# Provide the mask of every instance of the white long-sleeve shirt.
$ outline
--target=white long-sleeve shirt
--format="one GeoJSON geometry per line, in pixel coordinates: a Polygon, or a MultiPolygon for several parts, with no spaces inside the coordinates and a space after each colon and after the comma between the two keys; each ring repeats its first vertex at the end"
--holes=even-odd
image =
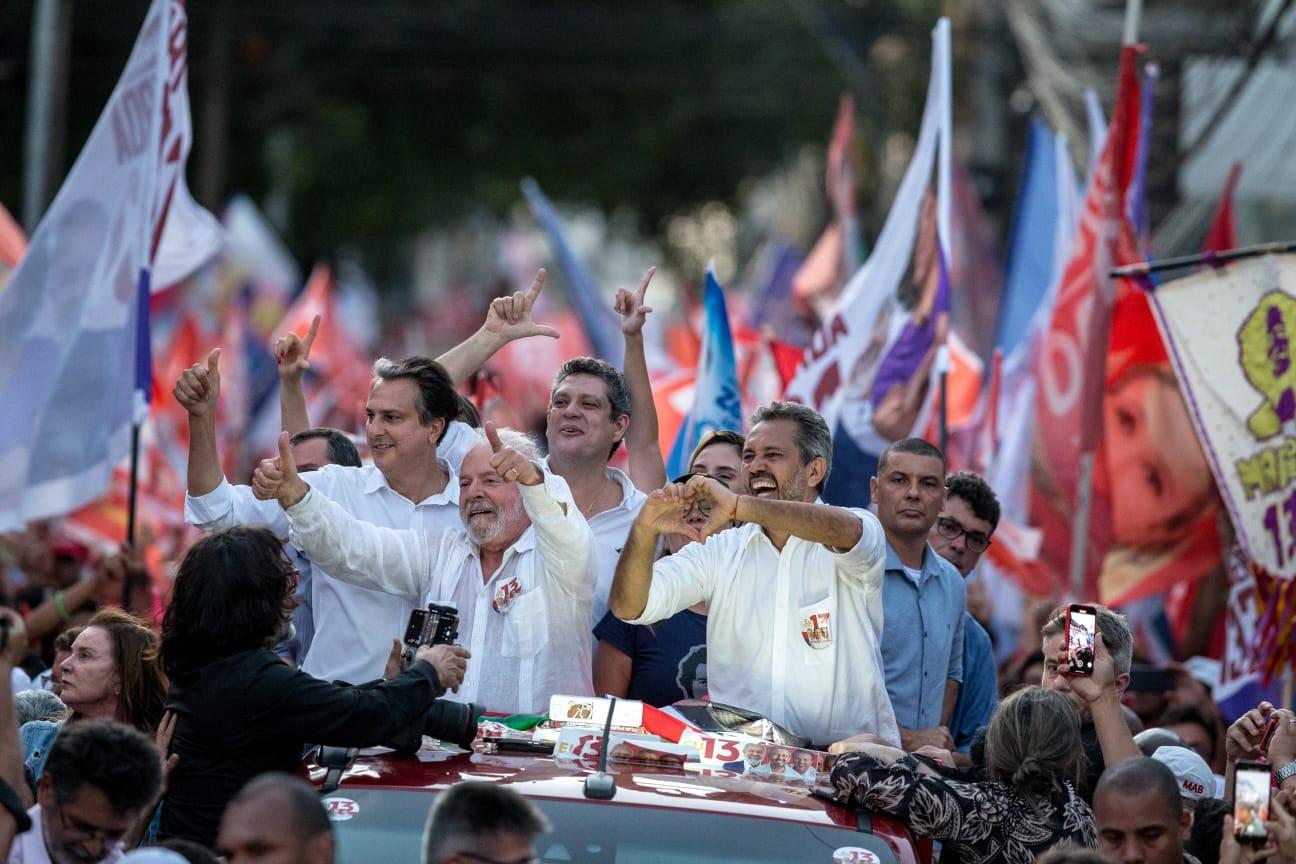
{"type": "MultiPolygon", "coordinates": [[[[315,635],[300,668],[323,680],[341,680],[356,684],[376,679],[382,675],[394,639],[401,638],[413,605],[403,598],[340,581],[312,562],[312,607],[315,635]]],[[[471,426],[455,421],[438,446],[438,464],[449,478],[443,491],[415,503],[393,490],[379,469],[371,465],[360,468],[329,465],[301,477],[358,519],[387,527],[432,530],[462,527],[458,506],[459,485],[457,471],[466,452],[483,440],[471,426]]],[[[233,486],[224,480],[205,496],[186,496],[186,521],[208,532],[245,524],[269,527],[282,540],[288,540],[289,522],[278,502],[257,500],[248,486],[233,486]]]]}
{"type": "Polygon", "coordinates": [[[479,550],[462,528],[420,531],[394,530],[360,521],[315,490],[287,511],[293,539],[315,562],[341,580],[394,595],[409,603],[454,602],[459,612],[460,641],[472,654],[458,694],[447,694],[447,698],[476,702],[495,712],[543,712],[552,694],[593,695],[589,619],[596,576],[592,534],[563,479],[545,471],[543,484],[532,487],[519,484],[523,504],[533,523],[508,550],[491,579],[483,581],[479,550]]]}
{"type": "Polygon", "coordinates": [[[791,536],[780,553],[756,523],[726,530],[655,562],[646,608],[631,624],[652,624],[703,600],[708,604],[707,629],[708,690],[712,701],[753,710],[821,745],[868,731],[899,745],[899,732],[886,688],[879,639],[883,629],[882,579],[886,552],[885,533],[874,515],[862,509],[849,509],[862,523],[861,538],[853,549],[838,553],[823,545],[791,536]]]}

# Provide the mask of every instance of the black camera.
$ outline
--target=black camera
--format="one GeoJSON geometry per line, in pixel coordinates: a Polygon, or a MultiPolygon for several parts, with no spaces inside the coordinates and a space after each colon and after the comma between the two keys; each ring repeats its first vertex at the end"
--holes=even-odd
{"type": "Polygon", "coordinates": [[[423,645],[454,644],[458,637],[458,613],[455,607],[446,605],[430,604],[427,609],[412,609],[403,640],[402,663],[406,669],[413,663],[417,649],[423,645]]]}

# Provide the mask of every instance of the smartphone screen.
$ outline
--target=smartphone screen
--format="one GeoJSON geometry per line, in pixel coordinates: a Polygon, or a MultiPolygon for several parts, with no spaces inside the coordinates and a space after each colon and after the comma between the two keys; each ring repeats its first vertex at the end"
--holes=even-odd
{"type": "Polygon", "coordinates": [[[1259,844],[1268,836],[1265,824],[1269,817],[1270,789],[1270,767],[1262,763],[1241,761],[1236,764],[1234,779],[1234,833],[1240,839],[1259,844]]]}
{"type": "Polygon", "coordinates": [[[1096,626],[1096,611],[1090,607],[1073,605],[1069,607],[1067,623],[1067,644],[1069,671],[1073,674],[1092,675],[1094,670],[1094,649],[1096,626]]]}

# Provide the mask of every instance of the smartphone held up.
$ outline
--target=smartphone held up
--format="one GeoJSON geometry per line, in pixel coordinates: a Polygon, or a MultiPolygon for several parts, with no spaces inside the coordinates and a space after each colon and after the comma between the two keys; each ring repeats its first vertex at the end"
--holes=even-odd
{"type": "Polygon", "coordinates": [[[1094,673],[1095,639],[1097,628],[1097,611],[1094,607],[1080,604],[1071,604],[1067,610],[1065,639],[1068,659],[1068,674],[1090,676],[1094,673]]]}
{"type": "Polygon", "coordinates": [[[1259,846],[1263,845],[1268,835],[1266,824],[1269,818],[1271,781],[1269,764],[1252,761],[1240,761],[1236,763],[1232,793],[1234,804],[1234,833],[1239,841],[1259,846]]]}

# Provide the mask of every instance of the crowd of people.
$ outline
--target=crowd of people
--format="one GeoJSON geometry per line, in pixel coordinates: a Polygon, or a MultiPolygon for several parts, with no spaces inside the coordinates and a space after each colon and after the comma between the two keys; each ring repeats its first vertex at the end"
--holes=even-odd
{"type": "MultiPolygon", "coordinates": [[[[938,840],[942,861],[1208,861],[1296,860],[1296,713],[1264,702],[1227,728],[1205,685],[1184,673],[1172,692],[1126,700],[1136,646],[1127,620],[1097,604],[1091,675],[1076,674],[1067,651],[1065,607],[1037,622],[1039,642],[999,669],[975,573],[1001,518],[994,490],[977,474],[948,471],[943,452],[927,440],[905,437],[881,452],[875,476],[851,508],[827,505],[820,496],[832,468],[832,431],[816,411],[779,400],[756,409],[746,430],[711,430],[695,446],[685,475],[667,479],[642,343],[650,269],[638,289],[617,294],[626,348],[623,371],[592,357],[568,361],[554,376],[543,444],[481,416],[456,390],[510,340],[558,336],[532,317],[544,270],[528,290],[494,300],[479,332],[441,356],[376,361],[365,413],[365,459],[342,431],[311,427],[302,385],[311,343],[291,333],[276,342],[284,426],[277,457],[261,462],[247,485],[229,482],[218,457],[219,350],[182,373],[173,394],[190,415],[186,519],[206,533],[183,554],[165,605],[152,602],[140,558],[128,547],[81,578],[83,558],[29,536],[6,538],[11,576],[22,582],[24,616],[0,607],[0,838],[12,861],[332,861],[335,842],[317,792],[297,776],[307,745],[419,747],[425,735],[469,746],[480,713],[544,714],[552,695],[614,694],[659,706],[700,698],[753,711],[837,756],[829,771],[781,745],[752,744],[729,769],[770,782],[824,783],[839,800],[900,817],[915,835],[938,840]],[[1230,799],[1235,765],[1264,759],[1277,785],[1257,844],[1235,838],[1230,799]],[[458,644],[422,645],[405,658],[399,641],[412,611],[436,603],[458,610],[458,644]],[[625,470],[609,464],[623,447],[625,470]]],[[[438,796],[427,821],[424,861],[529,861],[549,823],[531,802],[489,783],[463,783],[438,796]]]]}

